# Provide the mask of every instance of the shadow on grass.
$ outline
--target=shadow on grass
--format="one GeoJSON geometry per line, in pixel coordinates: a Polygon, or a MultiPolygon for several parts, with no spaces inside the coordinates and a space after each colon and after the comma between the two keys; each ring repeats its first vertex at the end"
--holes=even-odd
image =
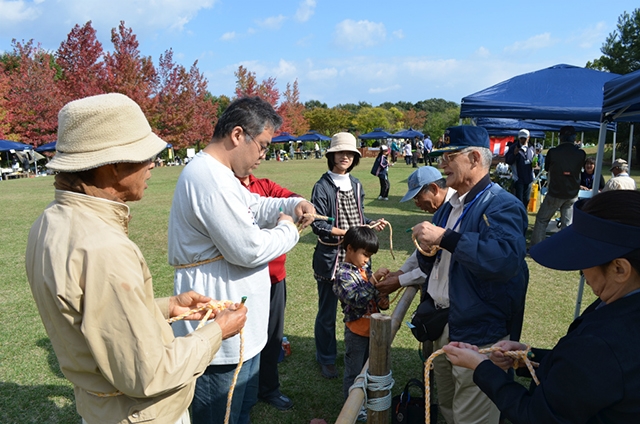
{"type": "Polygon", "coordinates": [[[60,369],[58,361],[49,338],[41,338],[36,342],[36,346],[47,350],[47,362],[52,373],[56,376],[60,378],[65,378],[63,374],[60,369]]]}
{"type": "Polygon", "coordinates": [[[0,386],[0,423],[80,423],[80,417],[76,414],[74,393],[72,387],[57,385],[38,385],[26,386],[2,382],[0,386]]]}

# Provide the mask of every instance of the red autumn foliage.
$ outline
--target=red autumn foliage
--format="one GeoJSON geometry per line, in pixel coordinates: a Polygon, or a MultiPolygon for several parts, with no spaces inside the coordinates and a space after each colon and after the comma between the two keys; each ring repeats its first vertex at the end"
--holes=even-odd
{"type": "Polygon", "coordinates": [[[57,136],[57,113],[64,103],[61,88],[55,83],[57,70],[52,55],[30,41],[24,44],[13,40],[13,50],[11,54],[12,69],[8,74],[8,80],[9,88],[6,94],[6,104],[7,112],[4,120],[10,124],[10,138],[20,142],[36,146],[55,140],[57,136]]]}
{"type": "Polygon", "coordinates": [[[154,100],[152,96],[157,83],[157,75],[151,57],[142,57],[139,50],[139,44],[136,37],[131,28],[126,28],[123,20],[116,31],[114,27],[111,32],[111,38],[114,48],[114,52],[104,54],[104,61],[106,68],[106,77],[104,87],[105,92],[118,92],[126,95],[139,104],[142,109],[149,118],[154,112],[154,100]]]}
{"type": "Polygon", "coordinates": [[[299,100],[298,80],[295,80],[292,87],[288,82],[284,94],[284,100],[278,108],[278,112],[283,119],[283,123],[280,129],[280,132],[288,132],[292,134],[300,135],[305,133],[309,130],[309,126],[304,116],[305,107],[299,100]]]}
{"type": "Polygon", "coordinates": [[[106,73],[105,65],[102,61],[103,51],[101,43],[96,39],[96,32],[89,21],[83,26],[76,25],[67,36],[67,40],[62,42],[56,53],[56,61],[62,71],[62,77],[59,83],[64,93],[65,100],[69,101],[85,97],[104,93],[104,89],[106,73]]]}
{"type": "Polygon", "coordinates": [[[276,87],[276,78],[270,77],[258,85],[255,73],[249,71],[241,65],[235,73],[237,79],[235,92],[237,98],[257,96],[270,103],[275,109],[280,97],[279,91],[276,87]]]}

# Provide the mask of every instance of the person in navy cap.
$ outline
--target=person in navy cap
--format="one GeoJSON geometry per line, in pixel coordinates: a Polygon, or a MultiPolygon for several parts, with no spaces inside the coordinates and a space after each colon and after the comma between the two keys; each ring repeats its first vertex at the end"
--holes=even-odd
{"type": "Polygon", "coordinates": [[[502,350],[491,355],[489,359],[475,351],[475,347],[464,343],[453,343],[443,349],[454,364],[474,370],[473,377],[478,386],[495,402],[508,420],[513,423],[637,423],[640,415],[640,362],[637,357],[640,344],[640,226],[637,214],[640,209],[640,191],[612,191],[598,194],[592,198],[575,203],[573,224],[530,249],[531,257],[543,266],[560,270],[582,270],[588,284],[598,298],[570,326],[567,333],[552,350],[532,349],[534,359],[541,364],[535,372],[541,385],[532,384],[529,390],[519,384],[507,380],[503,369],[514,364],[501,351],[522,350],[527,347],[521,343],[507,341],[496,344],[502,350]]]}
{"type": "MultiPolygon", "coordinates": [[[[488,133],[484,128],[473,126],[448,127],[441,147],[430,154],[438,158],[446,178],[446,185],[457,191],[446,204],[435,213],[432,224],[426,221],[414,227],[413,236],[425,254],[435,247],[439,250],[432,256],[418,255],[420,267],[427,275],[427,294],[423,299],[433,301],[436,309],[449,308],[448,319],[440,335],[434,342],[434,351],[453,341],[463,341],[480,346],[490,346],[501,340],[519,340],[528,276],[528,269],[524,259],[526,252],[525,233],[528,225],[527,214],[522,202],[498,185],[491,182],[489,171],[492,159],[488,133]]],[[[438,388],[439,408],[448,423],[499,423],[499,408],[474,384],[472,370],[453,366],[443,355],[434,359],[435,382],[438,388]]]]}

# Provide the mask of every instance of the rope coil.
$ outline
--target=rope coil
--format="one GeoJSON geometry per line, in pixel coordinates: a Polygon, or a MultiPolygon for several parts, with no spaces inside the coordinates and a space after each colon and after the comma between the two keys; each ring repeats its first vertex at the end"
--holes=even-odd
{"type": "Polygon", "coordinates": [[[357,376],[353,385],[349,388],[349,392],[360,387],[364,393],[364,406],[373,411],[384,411],[390,408],[392,403],[391,390],[393,388],[395,381],[392,377],[392,373],[390,370],[389,374],[382,376],[369,375],[368,369],[365,372],[357,376]],[[378,392],[379,391],[389,391],[386,395],[382,397],[369,399],[367,395],[367,390],[378,392]],[[361,377],[363,380],[358,381],[361,377]]]}
{"type": "MultiPolygon", "coordinates": [[[[530,360],[529,357],[531,353],[531,346],[527,345],[526,350],[514,351],[503,351],[498,347],[493,347],[479,350],[478,352],[484,354],[489,354],[493,352],[500,351],[505,355],[514,359],[513,368],[518,368],[523,363],[526,365],[536,385],[541,385],[534,371],[534,365],[536,368],[539,364],[530,360]]],[[[430,424],[430,383],[429,378],[430,370],[433,369],[433,360],[438,356],[445,353],[443,349],[439,349],[431,354],[425,362],[424,371],[425,397],[425,424],[430,424]]]]}

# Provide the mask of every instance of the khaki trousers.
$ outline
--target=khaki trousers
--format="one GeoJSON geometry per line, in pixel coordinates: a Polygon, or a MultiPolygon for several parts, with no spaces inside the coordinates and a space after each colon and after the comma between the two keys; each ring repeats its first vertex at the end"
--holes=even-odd
{"type": "MultiPolygon", "coordinates": [[[[499,424],[500,412],[495,405],[473,382],[473,371],[465,368],[452,365],[444,354],[436,357],[433,362],[434,366],[434,374],[438,398],[438,407],[448,424],[499,424]]],[[[440,349],[450,342],[449,335],[449,328],[447,323],[440,338],[434,341],[433,351],[440,349]]],[[[494,343],[478,347],[483,348],[492,346],[494,343]]]]}

